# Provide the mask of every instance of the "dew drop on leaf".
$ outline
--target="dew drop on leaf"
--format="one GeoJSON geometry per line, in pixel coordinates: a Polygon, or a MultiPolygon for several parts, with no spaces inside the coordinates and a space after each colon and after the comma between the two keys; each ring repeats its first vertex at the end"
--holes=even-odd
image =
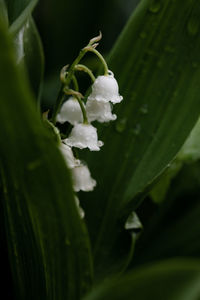
{"type": "Polygon", "coordinates": [[[161,7],[161,5],[160,1],[156,0],[154,1],[153,1],[149,8],[149,11],[152,13],[158,13],[161,7]]]}
{"type": "Polygon", "coordinates": [[[168,45],[166,45],[164,49],[166,52],[170,53],[174,53],[175,51],[175,50],[172,46],[168,45]]]}
{"type": "Polygon", "coordinates": [[[145,33],[144,31],[140,33],[140,38],[145,39],[147,36],[146,31],[145,33]]]}
{"type": "Polygon", "coordinates": [[[132,131],[134,135],[138,136],[140,134],[141,130],[141,125],[140,124],[136,124],[136,125],[132,131]]]}
{"type": "Polygon", "coordinates": [[[187,24],[187,30],[189,35],[194,36],[198,33],[199,29],[199,20],[195,17],[191,17],[193,18],[190,18],[187,24]]]}
{"type": "Polygon", "coordinates": [[[193,68],[197,68],[198,67],[198,63],[196,62],[192,62],[192,66],[193,68]]]}
{"type": "Polygon", "coordinates": [[[146,114],[148,114],[148,106],[149,105],[145,104],[141,106],[140,111],[141,113],[145,115],[146,114]]]}
{"type": "Polygon", "coordinates": [[[123,119],[118,120],[115,126],[117,132],[122,133],[126,128],[127,119],[125,118],[121,118],[123,119]]]}

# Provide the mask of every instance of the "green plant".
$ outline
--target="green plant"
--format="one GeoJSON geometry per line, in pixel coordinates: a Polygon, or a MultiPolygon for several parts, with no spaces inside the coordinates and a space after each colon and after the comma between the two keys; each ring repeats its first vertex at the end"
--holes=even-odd
{"type": "MultiPolygon", "coordinates": [[[[199,222],[199,151],[198,134],[200,105],[199,98],[200,74],[200,49],[199,30],[200,4],[194,0],[141,0],[107,57],[108,66],[114,73],[124,100],[113,107],[118,119],[106,125],[95,123],[104,146],[97,153],[81,150],[78,154],[86,161],[98,185],[92,192],[78,194],[86,217],[81,218],[75,202],[71,172],[58,147],[60,139],[52,123],[42,117],[41,108],[50,109],[49,118],[55,125],[62,92],[73,95],[82,101],[80,91],[73,91],[69,83],[73,76],[70,67],[63,69],[62,86],[56,105],[54,94],[58,92],[54,63],[47,65],[47,70],[52,73],[53,81],[46,77],[44,89],[42,89],[44,62],[42,46],[32,13],[37,1],[19,1],[1,0],[0,5],[0,116],[1,123],[0,138],[1,234],[1,251],[5,261],[5,270],[11,267],[12,279],[6,277],[13,286],[13,299],[130,299],[200,299],[199,222]],[[8,247],[9,262],[5,260],[8,247]],[[185,143],[194,126],[194,131],[185,143]]],[[[83,62],[102,75],[100,66],[90,57],[83,62]]],[[[61,0],[55,10],[56,17],[65,12],[68,4],[61,0]]],[[[69,125],[59,125],[62,139],[72,129],[69,125]]],[[[88,95],[88,80],[80,76],[81,88],[88,95]]],[[[62,47],[62,38],[57,47],[58,57],[62,47]]],[[[114,10],[117,4],[114,0],[110,4],[114,10]]],[[[60,17],[62,28],[67,21],[60,17]]],[[[50,8],[55,6],[55,2],[49,2],[50,8]]],[[[105,74],[109,73],[104,62],[105,74]]],[[[40,8],[37,19],[40,23],[40,8]]],[[[70,46],[70,35],[66,39],[70,46]]],[[[61,68],[59,58],[57,69],[61,68]]],[[[47,57],[55,55],[48,52],[47,57]]],[[[64,64],[68,63],[67,54],[64,64]]],[[[54,33],[46,31],[49,36],[54,33]]]]}

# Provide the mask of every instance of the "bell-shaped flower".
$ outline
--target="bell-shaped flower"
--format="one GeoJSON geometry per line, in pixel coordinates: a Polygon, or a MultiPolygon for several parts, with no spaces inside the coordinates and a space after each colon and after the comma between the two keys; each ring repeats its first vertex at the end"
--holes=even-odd
{"type": "Polygon", "coordinates": [[[67,145],[63,143],[61,143],[61,145],[59,147],[66,162],[68,167],[71,169],[80,164],[80,160],[76,159],[73,154],[72,149],[67,145]]]}
{"type": "Polygon", "coordinates": [[[92,91],[88,98],[89,99],[103,102],[107,102],[118,103],[122,101],[123,97],[119,95],[119,89],[118,84],[116,80],[113,75],[114,74],[112,74],[108,75],[98,76],[94,82],[92,86],[92,91]]]}
{"type": "MultiPolygon", "coordinates": [[[[81,123],[83,122],[83,118],[81,109],[77,99],[73,97],[70,97],[62,106],[60,112],[57,117],[57,122],[62,123],[66,122],[67,121],[73,125],[78,124],[76,123],[81,123]]],[[[84,103],[83,104],[84,106],[84,103]]]]}
{"type": "Polygon", "coordinates": [[[82,164],[79,165],[75,167],[71,170],[72,172],[73,188],[75,192],[79,192],[81,190],[86,192],[91,191],[93,190],[96,185],[96,181],[92,178],[89,170],[87,166],[82,164]]]}
{"type": "Polygon", "coordinates": [[[98,141],[97,130],[95,127],[90,124],[76,124],[73,128],[68,138],[64,140],[66,144],[72,147],[76,147],[81,149],[85,148],[89,148],[92,151],[99,151],[101,146],[103,146],[103,142],[102,141],[98,141]]]}
{"type": "Polygon", "coordinates": [[[75,201],[79,214],[82,220],[84,218],[85,214],[84,210],[83,209],[80,205],[80,202],[77,196],[75,196],[75,201]]]}
{"type": "Polygon", "coordinates": [[[90,99],[89,98],[86,104],[86,109],[88,120],[89,122],[96,121],[94,120],[101,122],[101,123],[116,120],[117,116],[114,114],[112,114],[111,104],[108,102],[103,102],[90,99]]]}

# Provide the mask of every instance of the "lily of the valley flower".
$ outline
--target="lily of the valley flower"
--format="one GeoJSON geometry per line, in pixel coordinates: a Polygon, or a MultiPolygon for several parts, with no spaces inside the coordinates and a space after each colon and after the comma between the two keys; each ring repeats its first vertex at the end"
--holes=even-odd
{"type": "Polygon", "coordinates": [[[75,202],[77,206],[78,211],[81,218],[82,220],[84,218],[85,214],[84,210],[83,209],[80,205],[80,201],[79,201],[78,197],[75,196],[75,202]]]}
{"type": "Polygon", "coordinates": [[[67,145],[63,143],[61,143],[60,147],[59,147],[63,155],[68,167],[71,169],[78,165],[80,165],[80,160],[76,159],[73,154],[71,147],[70,147],[67,145]]]}
{"type": "Polygon", "coordinates": [[[97,101],[92,99],[88,99],[86,105],[86,109],[88,120],[89,122],[96,121],[94,120],[101,122],[101,123],[116,120],[117,116],[114,114],[112,114],[111,105],[109,102],[105,102],[97,101]]]}
{"type": "MultiPolygon", "coordinates": [[[[84,191],[92,191],[96,185],[96,181],[91,177],[90,172],[88,168],[85,164],[81,163],[81,161],[75,158],[71,149],[68,145],[67,145],[63,143],[59,147],[63,155],[67,165],[71,170],[72,174],[73,188],[75,192],[77,192],[81,190],[84,191]]],[[[79,213],[83,214],[82,212],[79,213]]]]}
{"type": "Polygon", "coordinates": [[[76,98],[72,97],[70,97],[62,106],[60,112],[57,117],[57,122],[62,123],[63,123],[67,121],[73,125],[83,122],[83,117],[81,109],[79,104],[76,98]]]}
{"type": "Polygon", "coordinates": [[[108,75],[98,76],[92,86],[92,92],[88,98],[90,100],[94,100],[103,102],[107,102],[118,103],[122,101],[123,97],[119,95],[119,89],[118,84],[116,80],[113,75],[114,74],[112,74],[108,75]]]}
{"type": "Polygon", "coordinates": [[[89,170],[87,166],[82,164],[79,165],[72,169],[72,173],[73,185],[74,191],[79,192],[80,190],[85,191],[92,191],[96,185],[96,181],[92,178],[89,170]]]}
{"type": "Polygon", "coordinates": [[[99,151],[101,146],[103,146],[103,142],[102,141],[98,141],[97,133],[97,129],[90,124],[76,124],[73,128],[68,138],[64,140],[66,144],[72,147],[76,147],[81,149],[85,148],[89,148],[92,151],[99,151]]]}

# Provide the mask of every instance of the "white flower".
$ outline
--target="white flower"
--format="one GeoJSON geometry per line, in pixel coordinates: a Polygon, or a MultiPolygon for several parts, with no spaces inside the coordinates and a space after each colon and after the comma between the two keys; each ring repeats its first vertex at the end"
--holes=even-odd
{"type": "Polygon", "coordinates": [[[97,129],[90,124],[76,124],[73,128],[68,138],[66,140],[65,138],[65,143],[72,147],[76,147],[81,149],[85,148],[89,148],[92,151],[99,151],[101,146],[103,145],[103,142],[102,141],[98,141],[97,133],[97,129]]]}
{"type": "MultiPolygon", "coordinates": [[[[77,99],[73,97],[70,97],[62,106],[60,112],[57,117],[57,122],[62,123],[66,122],[67,121],[73,125],[83,122],[83,118],[81,109],[77,99]]],[[[84,106],[84,103],[83,104],[84,106]]]]}
{"type": "Polygon", "coordinates": [[[80,165],[75,167],[71,170],[72,172],[73,185],[74,191],[79,192],[80,190],[85,191],[92,191],[96,185],[96,181],[91,177],[90,172],[87,166],[86,165],[80,164],[80,165]]]}
{"type": "Polygon", "coordinates": [[[80,160],[74,158],[73,152],[72,152],[71,148],[67,145],[63,143],[59,146],[59,150],[60,149],[67,164],[67,165],[70,169],[75,167],[76,166],[80,164],[80,160]]]}
{"type": "Polygon", "coordinates": [[[111,120],[116,120],[117,116],[111,112],[111,104],[108,102],[103,102],[90,99],[89,98],[86,104],[86,109],[88,120],[89,122],[96,121],[94,120],[101,122],[101,123],[106,122],[113,121],[111,120]]]}
{"type": "Polygon", "coordinates": [[[80,205],[80,202],[77,196],[75,196],[75,202],[77,206],[78,211],[81,218],[82,220],[84,218],[85,214],[84,210],[83,209],[80,205]]]}
{"type": "Polygon", "coordinates": [[[116,80],[112,74],[108,75],[98,76],[92,86],[92,92],[88,98],[89,99],[104,102],[108,102],[110,101],[114,103],[118,103],[122,101],[123,97],[119,95],[119,89],[118,84],[116,80]]]}

